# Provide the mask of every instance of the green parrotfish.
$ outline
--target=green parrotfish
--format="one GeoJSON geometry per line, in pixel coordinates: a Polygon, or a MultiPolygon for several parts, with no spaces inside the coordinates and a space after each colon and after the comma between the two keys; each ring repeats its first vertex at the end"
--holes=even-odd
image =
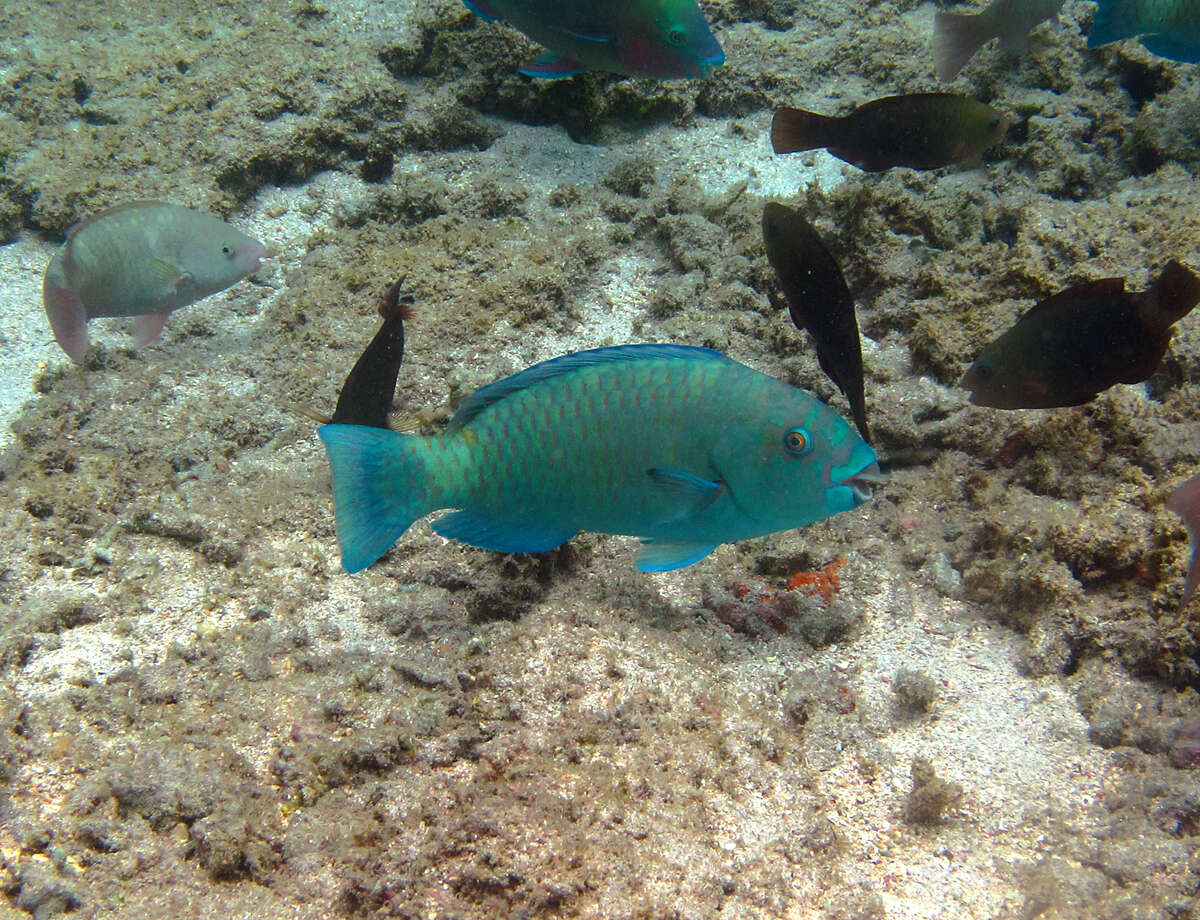
{"type": "Polygon", "coordinates": [[[1000,47],[1003,51],[1022,51],[1027,47],[1030,32],[1039,23],[1058,16],[1065,0],[994,0],[985,9],[973,14],[954,13],[938,11],[935,15],[933,49],[938,77],[945,81],[953,80],[974,54],[991,39],[998,38],[1000,47]]]}
{"type": "Polygon", "coordinates": [[[583,530],[642,537],[643,545],[636,564],[641,571],[662,571],[691,565],[721,544],[800,527],[853,508],[870,498],[879,473],[875,453],[838,414],[811,395],[707,349],[673,345],[631,345],[585,351],[546,361],[479,389],[462,403],[444,432],[427,437],[362,426],[328,425],[318,429],[331,463],[337,529],[345,570],[357,572],[379,559],[416,519],[441,508],[460,509],[435,521],[432,529],[442,536],[499,552],[538,552],[553,549],[583,530]]]}
{"type": "Polygon", "coordinates": [[[1127,292],[1122,278],[1110,278],[1077,285],[1058,293],[1032,307],[1014,325],[986,347],[964,375],[960,385],[972,391],[972,404],[1003,409],[1046,408],[1081,405],[1117,383],[1135,384],[1148,379],[1158,367],[1170,341],[1173,324],[1189,313],[1200,300],[1200,279],[1177,261],[1169,262],[1151,289],[1140,293],[1127,292]]]}
{"type": "Polygon", "coordinates": [[[519,71],[530,76],[551,78],[567,76],[587,70],[607,71],[620,74],[661,78],[704,77],[708,70],[724,63],[723,52],[695,0],[464,0],[469,10],[488,20],[505,20],[550,50],[519,71]]]}
{"type": "Polygon", "coordinates": [[[1087,47],[1095,47],[1135,36],[1151,52],[1162,57],[1183,62],[1200,62],[1200,0],[1099,0],[1099,6],[1088,35],[1087,47]]]}
{"type": "Polygon", "coordinates": [[[67,240],[48,264],[43,281],[43,303],[56,340],[73,362],[82,362],[88,345],[86,323],[96,317],[135,316],[135,334],[139,347],[158,337],[169,313],[226,288],[258,270],[267,250],[263,244],[212,216],[175,205],[153,201],[140,201],[114,207],[86,218],[68,231],[67,240]]]}
{"type": "Polygon", "coordinates": [[[824,147],[829,153],[866,171],[875,172],[899,166],[928,170],[966,161],[978,160],[982,153],[1000,141],[1007,127],[1004,118],[990,106],[965,96],[946,93],[919,93],[883,97],[864,104],[843,116],[828,116],[789,107],[777,110],[772,121],[772,142],[775,153],[788,153],[824,147]]]}

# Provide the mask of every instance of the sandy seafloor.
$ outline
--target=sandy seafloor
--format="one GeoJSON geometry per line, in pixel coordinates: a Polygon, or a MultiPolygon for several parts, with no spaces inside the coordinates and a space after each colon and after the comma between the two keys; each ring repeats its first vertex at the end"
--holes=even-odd
{"type": "Polygon", "coordinates": [[[1162,508],[1168,490],[1200,468],[1200,318],[1184,319],[1160,372],[1145,386],[1114,388],[1086,408],[1010,413],[970,407],[955,382],[978,349],[1038,299],[1076,282],[1117,275],[1142,290],[1172,256],[1200,271],[1200,84],[1196,67],[1158,60],[1132,41],[1089,52],[1083,40],[1094,6],[1069,0],[1060,30],[1040,27],[1022,56],[985,49],[952,85],[1006,111],[1015,125],[978,168],[865,175],[822,152],[775,159],[767,138],[771,109],[789,103],[831,112],[890,92],[932,90],[931,3],[729,0],[704,4],[729,60],[710,80],[660,83],[593,76],[531,84],[513,72],[535,49],[515,31],[477,20],[459,2],[53,3],[6,0],[0,10],[0,516],[0,917],[825,918],[1194,918],[1200,916],[1200,621],[1178,609],[1188,548],[1181,522],[1162,508]],[[416,298],[395,423],[437,428],[464,392],[540,359],[599,344],[665,340],[714,347],[845,408],[801,334],[774,308],[758,222],[766,197],[803,207],[840,259],[860,307],[872,427],[882,454],[909,458],[867,506],[803,530],[727,546],[681,572],[636,574],[633,539],[584,535],[550,555],[511,558],[447,542],[420,523],[373,569],[351,577],[339,567],[325,455],[300,408],[329,413],[344,375],[376,328],[376,298],[400,274],[416,298]],[[135,353],[120,320],[93,322],[94,353],[77,369],[53,346],[40,304],[41,271],[71,222],[105,205],[156,197],[214,211],[270,243],[277,255],[257,277],[171,317],[162,341],[135,353]],[[783,587],[786,576],[845,558],[831,603],[783,587]]]}

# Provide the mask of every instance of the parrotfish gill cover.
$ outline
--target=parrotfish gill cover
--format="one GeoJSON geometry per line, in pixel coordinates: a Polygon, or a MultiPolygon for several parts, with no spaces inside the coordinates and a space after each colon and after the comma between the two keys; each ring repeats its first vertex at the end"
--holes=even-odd
{"type": "Polygon", "coordinates": [[[583,530],[643,537],[637,567],[645,572],[678,568],[700,560],[719,544],[802,526],[852,508],[868,499],[879,472],[874,452],[840,415],[810,395],[710,350],[676,345],[643,345],[596,349],[547,361],[478,390],[464,402],[444,433],[429,438],[358,426],[328,425],[318,430],[330,457],[339,540],[345,569],[356,572],[380,558],[417,518],[440,508],[461,509],[434,522],[436,533],[480,547],[509,553],[551,550],[583,530]]]}

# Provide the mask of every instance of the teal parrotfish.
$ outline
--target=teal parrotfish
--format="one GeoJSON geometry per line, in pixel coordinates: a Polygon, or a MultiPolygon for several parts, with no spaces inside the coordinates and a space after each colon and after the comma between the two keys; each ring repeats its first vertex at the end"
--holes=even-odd
{"type": "Polygon", "coordinates": [[[984,348],[959,384],[970,391],[972,404],[1003,409],[1049,408],[1082,405],[1117,383],[1135,384],[1144,381],[1156,371],[1169,344],[1173,324],[1188,314],[1200,300],[1200,278],[1177,261],[1171,260],[1149,291],[1127,292],[1122,278],[1110,278],[1072,286],[1031,307],[1013,326],[984,348]]]}
{"type": "Polygon", "coordinates": [[[947,93],[916,93],[882,97],[863,104],[843,116],[830,116],[788,107],[778,109],[773,117],[771,138],[774,152],[782,154],[824,147],[829,153],[866,171],[875,172],[901,166],[927,171],[959,162],[978,161],[982,153],[1000,141],[1008,127],[1002,115],[989,106],[966,96],[947,93]]]}
{"type": "Polygon", "coordinates": [[[1158,56],[1182,62],[1200,63],[1200,0],[1099,0],[1099,8],[1096,13],[1087,40],[1088,47],[1095,47],[1136,36],[1147,49],[1158,56]]]}
{"type": "Polygon", "coordinates": [[[487,20],[503,19],[549,49],[519,71],[527,76],[552,78],[564,77],[587,70],[607,71],[626,75],[665,78],[704,77],[708,70],[724,63],[723,52],[695,0],[463,0],[467,8],[487,20]]]}
{"type": "Polygon", "coordinates": [[[993,0],[986,8],[975,14],[956,13],[939,11],[935,15],[933,48],[938,78],[945,81],[953,80],[974,54],[991,39],[998,37],[1000,48],[1005,51],[1021,51],[1026,48],[1031,30],[1041,22],[1057,17],[1065,0],[993,0]]]}
{"type": "Polygon", "coordinates": [[[71,227],[66,240],[48,264],[43,281],[43,303],[56,340],[73,362],[82,362],[88,345],[86,323],[96,317],[135,316],[135,336],[139,347],[158,337],[169,313],[226,288],[258,270],[267,251],[263,244],[215,217],[180,206],[156,201],[136,201],[101,211],[71,227]]]}
{"type": "Polygon", "coordinates": [[[343,565],[349,573],[364,569],[385,553],[416,519],[441,508],[459,509],[433,522],[436,534],[499,552],[539,552],[553,549],[583,530],[642,537],[637,566],[640,571],[662,571],[687,566],[709,554],[719,544],[800,527],[853,508],[870,498],[879,474],[875,453],[841,416],[811,395],[708,349],[677,345],[628,345],[590,350],[552,359],[483,387],[462,402],[444,432],[427,437],[362,426],[326,425],[318,430],[331,462],[336,521],[343,565]]]}

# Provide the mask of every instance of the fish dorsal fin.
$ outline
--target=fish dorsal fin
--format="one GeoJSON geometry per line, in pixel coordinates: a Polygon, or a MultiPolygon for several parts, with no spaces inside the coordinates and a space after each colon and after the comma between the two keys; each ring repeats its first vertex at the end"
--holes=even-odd
{"type": "Polygon", "coordinates": [[[541,362],[515,374],[479,388],[462,402],[448,426],[448,430],[456,430],[465,426],[485,409],[519,391],[552,379],[605,363],[632,362],[651,360],[681,360],[737,363],[721,353],[707,348],[669,344],[640,344],[607,347],[577,352],[541,362]]]}
{"type": "Polygon", "coordinates": [[[1107,278],[1090,282],[1086,282],[1064,289],[1037,303],[1022,315],[1021,320],[1045,314],[1052,316],[1065,307],[1076,305],[1091,299],[1116,298],[1126,294],[1124,278],[1107,278]]]}
{"type": "Polygon", "coordinates": [[[103,218],[128,210],[150,206],[161,206],[169,203],[155,200],[137,200],[113,206],[90,215],[75,223],[67,231],[66,238],[69,242],[81,229],[103,218]]]}

